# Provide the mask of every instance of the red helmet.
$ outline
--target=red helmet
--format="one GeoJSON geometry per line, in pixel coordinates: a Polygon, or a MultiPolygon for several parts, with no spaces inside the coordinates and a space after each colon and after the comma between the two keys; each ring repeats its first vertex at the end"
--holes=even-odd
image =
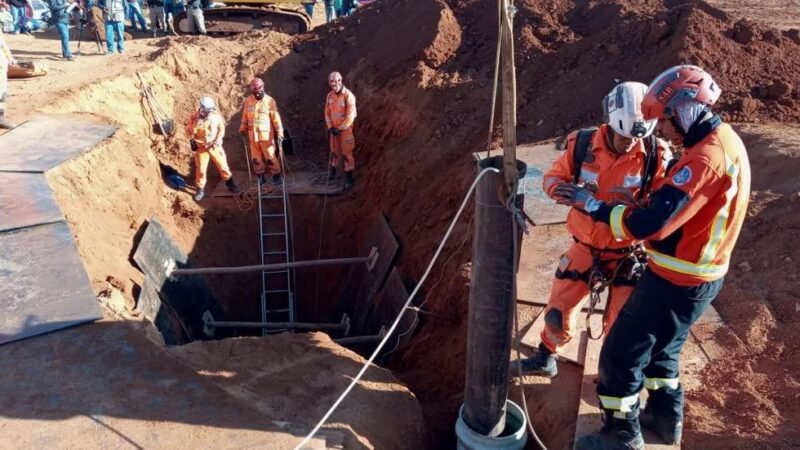
{"type": "Polygon", "coordinates": [[[250,88],[252,92],[256,92],[260,91],[264,89],[264,83],[262,79],[258,78],[253,78],[250,84],[250,88]]]}
{"type": "Polygon", "coordinates": [[[642,103],[642,108],[645,120],[659,119],[671,117],[675,106],[688,99],[710,106],[714,105],[722,91],[709,74],[699,67],[691,65],[679,65],[671,68],[661,73],[649,86],[642,103]]]}

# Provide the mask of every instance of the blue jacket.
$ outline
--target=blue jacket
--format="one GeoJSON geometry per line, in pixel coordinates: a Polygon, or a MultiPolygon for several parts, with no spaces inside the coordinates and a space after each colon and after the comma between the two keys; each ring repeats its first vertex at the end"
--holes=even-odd
{"type": "Polygon", "coordinates": [[[69,16],[66,12],[66,8],[70,5],[64,0],[46,0],[51,13],[51,23],[69,23],[69,16]]]}

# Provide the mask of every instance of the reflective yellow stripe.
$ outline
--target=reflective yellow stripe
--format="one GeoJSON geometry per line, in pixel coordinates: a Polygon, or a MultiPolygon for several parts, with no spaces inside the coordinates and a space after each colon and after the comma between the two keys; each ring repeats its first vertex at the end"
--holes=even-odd
{"type": "Polygon", "coordinates": [[[624,228],[622,221],[626,207],[625,205],[618,205],[613,208],[610,215],[610,227],[614,236],[617,241],[620,241],[631,238],[625,233],[624,228]]]}
{"type": "Polygon", "coordinates": [[[679,385],[679,378],[646,378],[644,381],[644,385],[646,389],[651,390],[657,390],[664,387],[667,387],[671,389],[677,389],[679,385]]]}
{"type": "Polygon", "coordinates": [[[614,397],[599,395],[602,407],[607,410],[614,410],[624,412],[630,412],[632,411],[631,407],[636,405],[639,399],[638,393],[627,397],[614,397]]]}
{"type": "Polygon", "coordinates": [[[667,255],[658,252],[648,247],[646,251],[650,261],[654,264],[676,272],[688,275],[693,275],[712,278],[719,278],[725,275],[728,270],[728,263],[719,265],[709,264],[697,264],[667,255]]]}
{"type": "Polygon", "coordinates": [[[704,248],[699,264],[708,264],[712,262],[717,253],[718,248],[727,230],[725,228],[729,217],[730,209],[733,199],[738,192],[738,185],[737,180],[738,172],[738,168],[726,153],[725,158],[727,168],[726,173],[731,181],[731,187],[725,192],[726,203],[717,214],[712,224],[708,241],[704,248]]]}

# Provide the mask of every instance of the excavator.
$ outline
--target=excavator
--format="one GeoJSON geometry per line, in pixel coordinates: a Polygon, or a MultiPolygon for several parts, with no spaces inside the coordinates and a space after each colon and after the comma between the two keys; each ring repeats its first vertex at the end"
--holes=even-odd
{"type": "MultiPolygon", "coordinates": [[[[302,8],[302,4],[308,0],[232,0],[224,2],[224,6],[207,8],[203,10],[207,34],[213,36],[227,36],[254,30],[272,30],[289,34],[298,34],[308,31],[311,27],[311,19],[302,8]]],[[[191,34],[186,10],[175,16],[173,20],[174,30],[179,34],[191,34]]]]}

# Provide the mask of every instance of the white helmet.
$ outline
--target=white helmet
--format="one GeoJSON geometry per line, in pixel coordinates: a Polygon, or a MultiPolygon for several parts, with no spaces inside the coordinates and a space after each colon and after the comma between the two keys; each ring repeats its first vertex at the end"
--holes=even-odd
{"type": "Polygon", "coordinates": [[[612,89],[603,100],[603,112],[604,120],[616,133],[629,138],[644,138],[651,134],[658,120],[645,121],[641,105],[648,88],[645,84],[637,82],[623,82],[612,89]]]}
{"type": "Polygon", "coordinates": [[[199,109],[202,111],[207,112],[215,110],[216,108],[215,102],[213,98],[209,96],[202,96],[199,101],[199,109]]]}

